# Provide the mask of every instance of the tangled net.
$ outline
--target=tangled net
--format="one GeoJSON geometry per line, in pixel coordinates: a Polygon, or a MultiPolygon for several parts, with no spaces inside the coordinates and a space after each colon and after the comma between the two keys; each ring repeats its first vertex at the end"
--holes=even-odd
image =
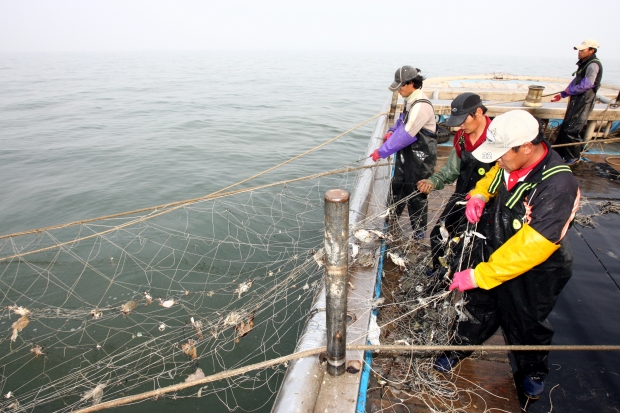
{"type": "MultiPolygon", "coordinates": [[[[253,191],[187,205],[166,214],[157,211],[144,215],[109,219],[0,240],[0,327],[4,332],[0,340],[0,411],[45,411],[68,412],[88,405],[139,393],[292,353],[323,272],[312,253],[323,245],[323,194],[330,188],[351,189],[355,173],[344,173],[289,185],[253,191]]],[[[177,399],[178,408],[194,406],[197,397],[226,409],[265,410],[272,400],[287,366],[279,365],[210,385],[163,397],[177,399]]],[[[149,409],[170,410],[162,400],[149,409]]]]}
{"type": "MultiPolygon", "coordinates": [[[[574,222],[584,227],[596,228],[596,225],[594,221],[596,217],[610,213],[620,214],[620,203],[611,201],[601,201],[601,202],[594,203],[598,210],[598,212],[594,212],[590,214],[586,214],[580,213],[575,216],[574,222]]],[[[581,210],[583,210],[586,204],[591,209],[593,209],[588,201],[584,199],[582,202],[581,210]]]]}
{"type": "MultiPolygon", "coordinates": [[[[113,218],[0,240],[0,326],[6,333],[0,340],[0,411],[68,411],[208,376],[292,353],[300,336],[323,275],[321,252],[324,226],[323,195],[331,188],[353,189],[356,175],[345,172],[267,189],[259,189],[182,206],[163,214],[161,210],[141,215],[113,218]]],[[[370,238],[351,246],[351,267],[375,265],[376,237],[387,237],[389,265],[384,282],[385,302],[377,301],[382,344],[444,345],[451,343],[455,323],[465,316],[462,297],[446,291],[448,277],[428,277],[425,272],[432,258],[427,242],[413,239],[406,216],[385,235],[381,227],[389,210],[362,220],[352,233],[370,238]]],[[[160,397],[157,403],[149,403],[149,410],[168,411],[173,398],[175,410],[207,404],[229,410],[268,411],[288,365],[282,364],[160,397]]],[[[417,394],[429,407],[443,409],[466,392],[431,369],[436,352],[399,354],[399,371],[384,372],[380,357],[373,368],[396,391],[417,394]]],[[[437,211],[442,210],[450,196],[443,191],[434,194],[437,211]]],[[[468,249],[462,247],[460,255],[451,250],[447,255],[464,257],[463,268],[468,265],[468,249]]],[[[460,238],[472,237],[474,228],[460,238]]]]}

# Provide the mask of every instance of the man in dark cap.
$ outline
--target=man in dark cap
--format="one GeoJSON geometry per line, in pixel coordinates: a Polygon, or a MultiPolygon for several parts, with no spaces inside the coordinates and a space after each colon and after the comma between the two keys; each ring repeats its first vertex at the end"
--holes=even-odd
{"type": "Polygon", "coordinates": [[[460,127],[455,135],[452,149],[445,166],[427,179],[422,180],[417,183],[418,190],[426,194],[443,188],[445,184],[452,184],[456,179],[456,188],[430,235],[431,246],[433,258],[432,268],[427,271],[428,276],[433,275],[436,271],[445,272],[449,263],[444,257],[446,248],[451,239],[466,225],[464,213],[464,206],[457,203],[464,201],[466,195],[489,170],[495,163],[485,163],[477,160],[471,153],[485,141],[487,129],[491,119],[485,115],[487,110],[478,94],[467,92],[456,97],[451,104],[451,114],[445,124],[450,127],[460,127]]]}
{"type": "MultiPolygon", "coordinates": [[[[570,97],[564,119],[559,131],[555,144],[565,144],[583,142],[584,138],[584,128],[593,109],[596,95],[601,83],[603,71],[602,62],[597,58],[596,53],[599,46],[597,41],[593,39],[588,39],[573,48],[578,51],[578,70],[573,74],[575,77],[566,89],[555,96],[551,101],[556,102],[563,98],[570,97]]],[[[556,149],[570,167],[579,162],[582,145],[560,147],[556,149]]]]}
{"type": "Polygon", "coordinates": [[[416,183],[421,179],[427,178],[433,173],[437,156],[437,142],[435,138],[436,126],[434,109],[427,97],[422,91],[424,77],[419,74],[420,70],[410,66],[404,66],[396,70],[394,81],[388,88],[393,92],[397,91],[404,99],[404,108],[400,117],[384,136],[384,144],[372,153],[372,158],[375,162],[381,158],[386,158],[396,153],[394,176],[392,180],[390,197],[388,201],[389,205],[396,205],[394,213],[397,217],[403,212],[406,202],[415,239],[423,239],[427,222],[427,195],[422,193],[416,193],[416,183]]]}

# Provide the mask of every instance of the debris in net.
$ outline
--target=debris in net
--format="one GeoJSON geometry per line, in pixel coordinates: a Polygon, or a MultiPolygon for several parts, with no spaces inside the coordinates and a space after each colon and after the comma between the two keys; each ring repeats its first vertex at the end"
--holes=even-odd
{"type": "Polygon", "coordinates": [[[39,345],[35,345],[30,351],[31,352],[37,357],[41,355],[45,355],[44,349],[45,348],[39,345]]]}
{"type": "Polygon", "coordinates": [[[394,343],[396,345],[400,344],[408,346],[410,346],[409,342],[406,340],[402,339],[400,340],[395,340],[394,343]]]}
{"type": "Polygon", "coordinates": [[[464,321],[462,322],[468,321],[469,317],[465,314],[464,309],[467,302],[466,303],[462,297],[459,301],[454,304],[454,308],[458,316],[458,320],[457,321],[459,322],[464,321]]]}
{"type": "Polygon", "coordinates": [[[599,207],[599,212],[594,214],[587,215],[583,215],[579,214],[574,217],[574,222],[584,227],[596,228],[593,218],[599,216],[610,213],[615,213],[620,214],[620,202],[602,201],[595,204],[599,207]]]}
{"type": "Polygon", "coordinates": [[[242,294],[248,291],[251,287],[253,283],[254,282],[250,280],[243,283],[239,284],[239,286],[234,292],[234,293],[238,293],[238,299],[240,299],[242,294]]]}
{"type": "Polygon", "coordinates": [[[373,345],[379,345],[381,344],[379,338],[381,333],[380,328],[377,323],[377,319],[376,315],[372,314],[371,313],[370,319],[367,336],[368,341],[373,345]]]}
{"type": "Polygon", "coordinates": [[[195,321],[193,317],[191,317],[190,320],[193,327],[200,341],[203,338],[202,329],[203,326],[201,321],[195,321]]]}
{"type": "Polygon", "coordinates": [[[2,396],[6,399],[8,399],[14,396],[13,392],[11,391],[10,391],[2,396]]]}
{"type": "Polygon", "coordinates": [[[406,269],[407,263],[408,265],[408,260],[405,258],[400,256],[396,253],[390,252],[386,253],[393,263],[402,269],[406,269]]]}
{"type": "Polygon", "coordinates": [[[128,315],[130,313],[136,308],[137,304],[135,301],[129,301],[121,306],[120,312],[124,314],[124,315],[128,315]]]}
{"type": "Polygon", "coordinates": [[[80,402],[88,400],[92,398],[92,405],[96,405],[100,403],[102,399],[103,395],[103,389],[105,388],[105,384],[98,384],[94,389],[86,391],[83,395],[82,399],[80,399],[80,402]]]}
{"type": "Polygon", "coordinates": [[[245,336],[253,329],[254,325],[254,323],[255,311],[254,311],[249,319],[247,323],[245,323],[242,319],[239,326],[234,326],[237,331],[237,335],[234,342],[238,343],[239,341],[238,339],[245,336]]]}
{"type": "Polygon", "coordinates": [[[159,298],[159,305],[165,308],[169,308],[173,306],[177,302],[173,299],[171,299],[163,300],[160,296],[159,298]]]}
{"type": "Polygon", "coordinates": [[[446,221],[442,220],[440,222],[440,231],[441,241],[441,245],[445,245],[448,241],[450,238],[449,233],[445,226],[445,222],[446,221]]]}
{"type": "Polygon", "coordinates": [[[354,284],[349,281],[347,283],[351,289],[351,290],[355,290],[356,288],[354,284]]]}
{"type": "Polygon", "coordinates": [[[224,324],[228,326],[236,326],[241,320],[241,315],[237,312],[233,311],[224,319],[224,324]]]}
{"type": "Polygon", "coordinates": [[[7,309],[13,312],[18,315],[22,316],[26,316],[26,317],[31,315],[31,311],[26,308],[21,306],[16,306],[18,305],[10,306],[11,305],[7,306],[7,309]]]}
{"type": "Polygon", "coordinates": [[[103,314],[102,311],[97,308],[91,310],[90,314],[92,318],[97,319],[101,317],[102,317],[103,314]]]}
{"type": "Polygon", "coordinates": [[[351,258],[354,259],[356,258],[359,252],[359,245],[358,245],[355,243],[351,243],[349,244],[351,247],[351,258]]]}
{"type": "Polygon", "coordinates": [[[145,301],[145,306],[147,306],[153,303],[153,297],[146,291],[144,291],[145,301]]]}
{"type": "Polygon", "coordinates": [[[361,229],[356,231],[355,231],[354,235],[357,239],[363,243],[369,243],[374,241],[378,238],[383,240],[386,236],[385,234],[379,231],[375,230],[369,230],[361,229]]]}
{"type": "MultiPolygon", "coordinates": [[[[191,374],[186,378],[185,382],[191,382],[196,381],[202,379],[206,378],[205,377],[203,370],[199,367],[197,367],[195,372],[191,374]]],[[[202,387],[198,392],[198,397],[202,396],[201,395],[202,387]]]]}
{"type": "Polygon", "coordinates": [[[393,208],[389,208],[382,214],[378,215],[378,218],[386,218],[393,214],[393,208]]]}
{"type": "Polygon", "coordinates": [[[29,323],[29,319],[25,316],[22,316],[16,321],[12,324],[13,334],[12,332],[11,341],[15,342],[18,336],[18,333],[22,331],[29,323]]]}
{"type": "Polygon", "coordinates": [[[371,301],[371,307],[373,310],[377,308],[382,305],[385,301],[385,297],[381,297],[371,301]]]}
{"type": "Polygon", "coordinates": [[[185,354],[193,359],[197,359],[197,353],[195,345],[196,345],[196,341],[192,339],[188,339],[188,342],[181,345],[181,349],[185,354]]]}
{"type": "Polygon", "coordinates": [[[304,290],[308,290],[310,287],[308,283],[306,282],[304,286],[301,288],[304,290]]]}
{"type": "Polygon", "coordinates": [[[320,270],[324,264],[324,249],[322,248],[315,252],[312,249],[310,252],[312,255],[320,270]]]}
{"type": "Polygon", "coordinates": [[[162,332],[164,331],[167,326],[165,323],[161,322],[160,321],[158,328],[159,331],[162,332]]]}
{"type": "Polygon", "coordinates": [[[361,255],[358,261],[359,265],[363,267],[370,267],[374,265],[375,263],[375,259],[373,254],[369,252],[361,255]]]}

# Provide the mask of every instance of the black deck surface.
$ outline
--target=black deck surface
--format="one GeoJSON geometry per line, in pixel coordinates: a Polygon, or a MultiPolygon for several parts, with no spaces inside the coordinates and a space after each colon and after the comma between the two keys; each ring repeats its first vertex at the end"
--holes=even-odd
{"type": "MultiPolygon", "coordinates": [[[[612,213],[593,218],[597,228],[586,228],[576,225],[568,232],[574,257],[573,266],[573,276],[562,292],[549,319],[555,329],[554,344],[620,345],[620,215],[612,213]]],[[[600,351],[577,352],[571,351],[555,351],[550,354],[550,373],[545,383],[546,389],[540,400],[528,404],[527,411],[536,413],[549,412],[553,407],[553,412],[620,412],[620,352],[600,351]]],[[[597,175],[593,164],[587,163],[576,168],[575,175],[579,178],[582,194],[587,200],[583,203],[594,207],[593,212],[597,209],[595,204],[601,200],[620,202],[620,181],[597,175]]],[[[588,213],[587,207],[583,212],[588,213]]]]}

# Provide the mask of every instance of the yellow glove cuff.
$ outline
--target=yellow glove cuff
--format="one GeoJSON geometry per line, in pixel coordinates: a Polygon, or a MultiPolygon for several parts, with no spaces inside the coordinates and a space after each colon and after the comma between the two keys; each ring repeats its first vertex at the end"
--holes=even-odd
{"type": "Polygon", "coordinates": [[[482,195],[487,203],[495,194],[488,191],[497,173],[502,171],[498,163],[494,163],[496,164],[476,183],[476,187],[469,192],[471,196],[478,195],[482,195]]]}
{"type": "Polygon", "coordinates": [[[479,287],[487,290],[493,288],[526,272],[547,260],[561,246],[548,240],[527,224],[524,224],[522,228],[490,256],[488,262],[484,262],[477,265],[474,271],[474,278],[479,287]]]}

